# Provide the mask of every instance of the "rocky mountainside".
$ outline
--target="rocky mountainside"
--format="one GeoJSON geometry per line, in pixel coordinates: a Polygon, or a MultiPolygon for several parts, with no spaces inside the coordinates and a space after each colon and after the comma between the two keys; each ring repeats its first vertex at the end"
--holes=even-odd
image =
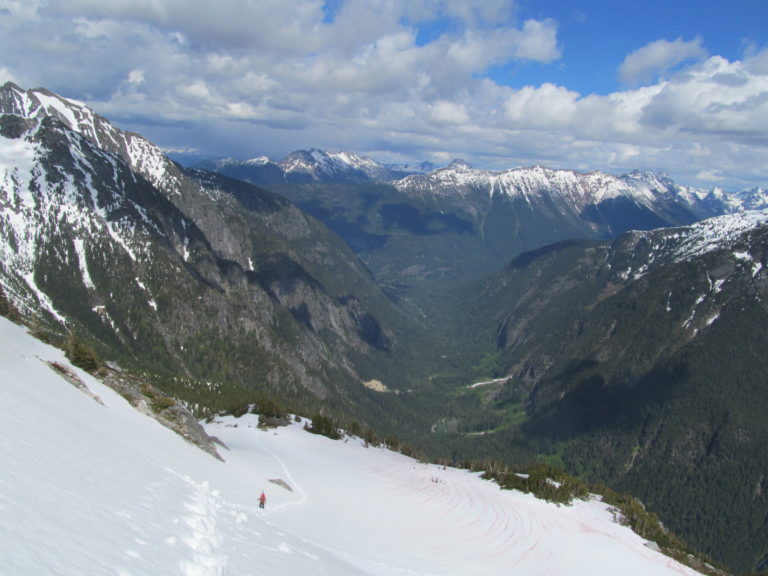
{"type": "Polygon", "coordinates": [[[26,315],[57,331],[73,330],[118,360],[167,374],[176,374],[199,380],[236,382],[287,397],[348,401],[363,388],[361,382],[381,375],[375,367],[401,346],[400,333],[411,322],[377,286],[366,269],[337,237],[282,197],[215,174],[181,169],[142,136],[123,132],[82,105],[41,90],[24,91],[11,83],[0,90],[0,284],[11,302],[26,315]]]}
{"type": "Polygon", "coordinates": [[[463,330],[484,326],[495,341],[497,380],[482,388],[485,415],[496,414],[496,421],[484,421],[484,445],[525,446],[552,456],[574,472],[636,495],[673,530],[701,549],[739,572],[766,566],[768,555],[768,502],[765,483],[768,476],[768,425],[760,399],[767,396],[765,348],[768,344],[768,210],[717,217],[688,227],[630,232],[611,242],[567,241],[521,255],[471,296],[463,330]],[[727,503],[717,496],[728,494],[727,503]]]}

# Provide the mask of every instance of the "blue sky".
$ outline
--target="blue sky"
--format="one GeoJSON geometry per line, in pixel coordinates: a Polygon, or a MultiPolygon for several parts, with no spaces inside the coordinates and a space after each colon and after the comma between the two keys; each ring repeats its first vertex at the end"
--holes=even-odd
{"type": "Polygon", "coordinates": [[[700,38],[709,53],[720,55],[730,60],[740,59],[750,43],[756,47],[766,47],[766,28],[764,24],[768,18],[768,3],[752,0],[730,2],[709,0],[693,2],[689,0],[647,1],[631,2],[596,0],[569,2],[565,0],[540,0],[520,5],[520,12],[524,18],[549,17],[558,21],[558,38],[563,54],[558,61],[531,72],[534,82],[550,81],[565,85],[583,94],[592,93],[606,94],[627,87],[621,83],[617,71],[626,56],[644,46],[661,39],[673,41],[679,38],[688,41],[700,38]]]}
{"type": "Polygon", "coordinates": [[[441,165],[460,157],[479,167],[500,169],[535,164],[586,171],[598,169],[614,173],[637,169],[663,170],[683,184],[734,189],[768,183],[768,2],[754,0],[635,2],[599,0],[181,0],[0,0],[0,81],[11,80],[26,88],[42,86],[85,102],[123,128],[138,131],[165,148],[218,156],[279,158],[296,149],[313,147],[357,152],[381,161],[431,161],[441,165]]]}

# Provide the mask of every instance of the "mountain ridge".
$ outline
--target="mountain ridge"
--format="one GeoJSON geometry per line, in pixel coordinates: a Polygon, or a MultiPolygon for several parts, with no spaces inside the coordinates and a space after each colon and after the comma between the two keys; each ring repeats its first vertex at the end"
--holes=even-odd
{"type": "Polygon", "coordinates": [[[248,176],[247,167],[263,170],[266,166],[282,172],[281,179],[286,182],[303,183],[311,182],[390,183],[400,190],[416,195],[430,192],[437,195],[462,194],[473,188],[487,189],[489,195],[500,194],[530,198],[536,191],[551,190],[562,195],[576,191],[572,196],[579,208],[611,198],[627,195],[648,205],[657,195],[669,196],[695,207],[698,215],[707,216],[747,209],[757,209],[768,205],[765,189],[760,187],[729,192],[716,187],[709,189],[678,185],[666,173],[636,169],[618,176],[598,170],[583,172],[571,169],[556,169],[538,165],[500,169],[476,169],[464,160],[454,160],[445,167],[440,168],[428,163],[413,165],[384,164],[365,156],[346,151],[334,152],[311,148],[307,150],[296,150],[281,160],[275,161],[265,156],[242,161],[230,158],[204,161],[192,165],[226,173],[238,172],[245,180],[255,184],[265,184],[258,172],[248,176]]]}
{"type": "Polygon", "coordinates": [[[137,133],[123,131],[115,127],[105,118],[97,114],[81,102],[63,97],[43,88],[39,88],[25,91],[12,82],[8,82],[0,88],[0,108],[3,112],[31,119],[47,115],[57,118],[68,128],[81,134],[86,138],[94,142],[97,147],[121,157],[136,171],[160,188],[173,189],[178,192],[178,175],[166,157],[159,148],[137,133]]]}
{"type": "Polygon", "coordinates": [[[14,306],[56,330],[77,330],[128,361],[146,362],[161,371],[175,370],[188,377],[230,380],[295,397],[349,399],[348,395],[363,394],[361,382],[380,375],[373,366],[386,361],[388,350],[399,347],[399,331],[411,323],[373,281],[370,274],[341,241],[283,197],[219,175],[184,171],[142,136],[122,133],[105,119],[82,112],[80,105],[39,91],[24,92],[8,83],[0,92],[0,207],[0,280],[14,306]],[[225,360],[228,356],[251,367],[250,371],[225,360]]]}
{"type": "Polygon", "coordinates": [[[399,179],[405,175],[419,172],[432,168],[430,163],[422,163],[418,165],[388,164],[378,162],[368,157],[347,151],[331,152],[315,148],[295,150],[280,160],[274,160],[265,156],[242,160],[227,158],[215,160],[198,160],[190,163],[190,167],[216,171],[261,186],[279,183],[314,183],[323,182],[346,183],[383,182],[399,179]]]}
{"type": "MultiPolygon", "coordinates": [[[[623,197],[628,198],[646,207],[652,207],[654,203],[664,200],[690,210],[699,218],[742,209],[740,202],[728,201],[734,195],[726,194],[719,189],[705,190],[678,185],[664,173],[637,170],[617,176],[600,171],[583,172],[567,169],[551,169],[539,165],[498,170],[486,170],[474,169],[464,162],[455,163],[427,174],[408,176],[394,183],[398,189],[410,194],[423,196],[430,194],[445,196],[453,194],[464,195],[483,192],[489,196],[500,195],[511,199],[522,198],[529,203],[544,194],[569,200],[572,207],[577,211],[582,211],[588,206],[623,197]]],[[[756,208],[761,200],[757,193],[750,208],[756,208]]]]}

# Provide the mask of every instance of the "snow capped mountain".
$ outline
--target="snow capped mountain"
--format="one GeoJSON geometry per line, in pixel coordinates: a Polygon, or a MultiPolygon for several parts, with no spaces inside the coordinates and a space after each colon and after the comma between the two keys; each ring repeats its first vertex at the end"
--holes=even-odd
{"type": "Polygon", "coordinates": [[[768,229],[768,209],[746,211],[707,219],[687,227],[661,229],[650,231],[632,231],[619,244],[621,251],[632,252],[633,256],[621,274],[624,278],[639,279],[649,271],[662,264],[679,263],[694,260],[709,253],[720,252],[729,252],[735,260],[746,266],[751,266],[751,276],[754,277],[763,269],[765,257],[761,243],[753,241],[753,236],[758,233],[764,234],[768,229]]]}
{"type": "Polygon", "coordinates": [[[44,117],[58,118],[68,129],[79,133],[100,149],[123,158],[133,170],[145,177],[156,186],[175,193],[179,193],[180,179],[178,170],[159,148],[138,134],[125,132],[114,127],[109,121],[95,113],[81,102],[65,98],[44,89],[23,90],[14,84],[9,82],[0,87],[0,112],[38,121],[44,117]]]}
{"type": "Polygon", "coordinates": [[[541,166],[511,168],[504,170],[482,170],[473,168],[464,160],[454,160],[447,167],[437,168],[430,163],[396,165],[380,163],[367,157],[348,152],[330,152],[314,148],[307,150],[297,150],[279,162],[263,157],[242,161],[231,159],[199,163],[200,167],[210,169],[260,185],[266,185],[282,181],[298,183],[317,182],[333,183],[348,182],[390,182],[401,192],[425,200],[436,198],[449,199],[465,199],[480,195],[491,197],[498,195],[510,199],[521,198],[530,204],[553,200],[568,203],[570,212],[580,212],[607,201],[628,200],[655,212],[688,212],[697,219],[744,210],[768,207],[768,196],[762,188],[729,193],[717,188],[709,190],[678,185],[667,175],[651,171],[635,171],[617,176],[598,171],[583,173],[572,170],[552,169],[541,166]],[[279,170],[281,178],[275,177],[279,170]]]}
{"type": "MultiPolygon", "coordinates": [[[[39,310],[64,323],[62,311],[72,305],[53,304],[52,289],[62,281],[52,276],[63,273],[61,263],[74,260],[83,290],[94,291],[96,278],[104,273],[101,264],[104,258],[120,259],[133,269],[132,275],[149,303],[154,302],[152,294],[141,281],[154,251],[152,236],[159,236],[167,243],[178,248],[189,245],[192,232],[186,232],[179,215],[166,220],[148,201],[151,195],[149,182],[141,181],[116,157],[100,149],[79,132],[59,129],[61,116],[92,133],[106,133],[98,128],[103,122],[76,105],[71,111],[55,97],[45,93],[33,93],[25,99],[14,88],[5,87],[4,97],[11,93],[23,107],[10,107],[25,114],[4,113],[0,118],[0,251],[2,258],[0,277],[15,303],[24,312],[36,317],[39,310]],[[39,110],[45,105],[55,112],[50,117],[39,110]]],[[[81,304],[91,301],[94,308],[103,305],[98,299],[86,298],[81,304]]],[[[106,323],[112,322],[103,306],[100,315],[106,323]]],[[[163,203],[157,197],[153,204],[163,203]]]]}
{"type": "Polygon", "coordinates": [[[317,149],[294,151],[278,164],[284,171],[286,180],[292,181],[308,179],[314,181],[360,180],[365,181],[383,181],[392,179],[392,172],[387,167],[368,158],[347,152],[331,153],[317,149]]]}
{"type": "Polygon", "coordinates": [[[293,183],[353,183],[386,182],[398,179],[410,174],[426,172],[434,168],[430,163],[423,163],[415,165],[405,164],[399,165],[381,163],[364,156],[349,152],[329,152],[314,148],[307,150],[296,150],[280,161],[274,161],[264,156],[243,161],[228,159],[198,162],[195,167],[213,170],[229,176],[239,178],[260,186],[286,182],[293,183]]]}
{"type": "MultiPolygon", "coordinates": [[[[741,285],[739,293],[762,292],[765,281],[765,274],[760,274],[765,268],[765,239],[768,235],[768,209],[746,211],[707,219],[692,225],[678,228],[664,228],[648,231],[633,231],[618,239],[615,246],[615,259],[610,267],[617,282],[637,281],[649,274],[678,266],[682,268],[692,262],[701,262],[708,255],[721,263],[716,270],[706,272],[706,289],[701,290],[704,295],[696,301],[687,324],[695,334],[703,327],[692,324],[696,309],[700,309],[702,302],[708,301],[708,294],[721,292],[724,285],[741,285]]],[[[693,290],[693,284],[668,288],[670,293],[693,290]]],[[[720,308],[716,305],[709,313],[710,323],[718,317],[720,308]]]]}
{"type": "Polygon", "coordinates": [[[702,199],[707,196],[708,191],[679,186],[666,176],[650,172],[634,172],[619,176],[615,176],[601,172],[582,173],[571,170],[554,170],[540,166],[494,171],[473,169],[464,161],[455,161],[447,167],[424,175],[410,175],[395,183],[398,189],[409,194],[422,197],[429,195],[444,196],[455,194],[463,196],[484,194],[490,197],[497,195],[512,199],[521,198],[530,204],[539,202],[543,198],[567,202],[572,210],[581,211],[590,206],[609,200],[621,198],[628,199],[653,210],[660,201],[677,204],[688,209],[697,210],[702,199]]]}
{"type": "Polygon", "coordinates": [[[598,171],[583,173],[571,170],[556,170],[539,166],[492,171],[475,169],[463,160],[455,160],[447,167],[400,177],[390,167],[350,153],[333,154],[314,149],[295,152],[279,164],[260,158],[245,162],[222,162],[211,168],[225,174],[268,187],[272,184],[343,237],[365,259],[373,249],[378,257],[366,260],[378,277],[389,283],[408,285],[416,278],[459,277],[468,269],[463,253],[470,256],[477,271],[465,273],[477,276],[491,272],[521,253],[557,241],[573,238],[615,237],[630,230],[645,230],[686,225],[714,216],[768,206],[764,192],[759,189],[731,195],[719,189],[707,190],[678,185],[668,176],[650,171],[635,171],[617,176],[598,171]],[[342,189],[334,184],[381,182],[386,180],[391,187],[379,187],[366,205],[364,189],[342,189]],[[420,263],[417,269],[409,259],[399,270],[389,265],[411,249],[420,263]],[[285,182],[323,184],[323,194],[297,186],[284,186],[285,182]],[[453,243],[446,253],[435,236],[444,236],[453,243]],[[408,235],[392,234],[397,229],[408,235]],[[461,238],[447,238],[458,232],[461,238]]]}
{"type": "Polygon", "coordinates": [[[768,193],[762,186],[737,192],[734,196],[736,209],[753,210],[759,210],[768,206],[768,193]]]}
{"type": "Polygon", "coordinates": [[[306,433],[299,424],[272,430],[259,429],[256,416],[217,418],[205,426],[230,448],[220,449],[225,461],[218,461],[131,407],[120,395],[68,363],[60,351],[32,339],[23,329],[0,317],[0,374],[3,384],[0,455],[4,464],[0,469],[0,535],[0,564],[9,575],[26,576],[41,574],[122,574],[204,576],[331,574],[338,576],[370,576],[454,574],[485,576],[508,574],[511,565],[519,576],[545,574],[657,576],[697,574],[660,553],[618,522],[610,509],[596,498],[560,507],[518,492],[507,491],[466,471],[422,463],[383,449],[365,446],[357,437],[338,442],[306,433]],[[88,395],[62,378],[62,367],[76,375],[88,395]],[[265,510],[256,502],[262,489],[268,497],[265,510]]]}

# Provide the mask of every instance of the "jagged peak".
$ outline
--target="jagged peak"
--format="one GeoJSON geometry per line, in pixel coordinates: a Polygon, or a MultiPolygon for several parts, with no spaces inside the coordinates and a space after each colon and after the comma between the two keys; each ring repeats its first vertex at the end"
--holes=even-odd
{"type": "Polygon", "coordinates": [[[124,131],[117,128],[82,102],[59,95],[45,88],[25,90],[12,83],[6,83],[0,92],[0,112],[20,115],[30,119],[49,117],[57,118],[69,129],[82,135],[103,151],[119,156],[130,165],[132,169],[156,185],[165,187],[169,192],[175,188],[177,169],[160,148],[138,134],[124,131]]]}
{"type": "Polygon", "coordinates": [[[326,164],[330,162],[335,162],[351,166],[368,165],[380,165],[376,162],[368,157],[361,156],[355,153],[346,151],[332,152],[317,148],[296,150],[285,157],[281,164],[286,163],[294,162],[298,160],[311,163],[322,164],[326,164]]]}
{"type": "MultiPolygon", "coordinates": [[[[735,205],[724,206],[731,200],[721,200],[710,196],[709,190],[691,188],[677,184],[666,174],[648,170],[638,170],[618,176],[601,171],[581,172],[569,169],[558,169],[537,165],[499,170],[472,169],[464,162],[454,161],[447,167],[424,174],[411,175],[393,183],[402,192],[419,196],[432,195],[441,197],[498,196],[523,199],[531,203],[547,198],[558,203],[562,208],[579,214],[585,207],[620,198],[627,199],[653,212],[660,210],[692,210],[700,217],[707,217],[715,214],[740,210],[746,202],[737,200],[735,205]]],[[[767,205],[768,199],[762,203],[758,200],[749,205],[756,208],[767,205]]]]}
{"type": "Polygon", "coordinates": [[[356,180],[390,180],[396,177],[390,168],[367,157],[349,151],[331,152],[316,148],[294,151],[277,164],[288,174],[304,175],[314,180],[345,178],[356,180]]]}
{"type": "Polygon", "coordinates": [[[27,91],[13,83],[9,82],[2,87],[4,98],[0,98],[0,105],[2,112],[17,114],[27,118],[32,118],[42,115],[55,116],[66,124],[69,128],[77,130],[84,120],[93,125],[96,118],[107,123],[105,119],[101,118],[86,105],[80,101],[63,97],[45,88],[36,88],[27,91]],[[10,93],[15,94],[13,100],[9,100],[10,93]]]}

